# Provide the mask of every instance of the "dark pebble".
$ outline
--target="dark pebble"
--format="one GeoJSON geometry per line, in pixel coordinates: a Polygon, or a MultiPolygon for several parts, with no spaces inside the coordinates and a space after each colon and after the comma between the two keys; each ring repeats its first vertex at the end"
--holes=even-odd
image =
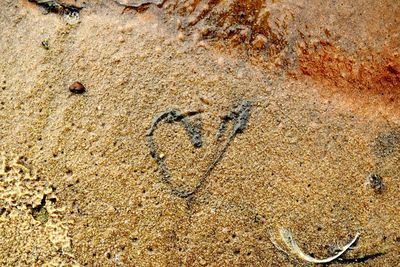
{"type": "Polygon", "coordinates": [[[374,193],[380,193],[383,191],[384,187],[383,181],[381,176],[378,175],[374,173],[370,173],[367,177],[366,179],[366,183],[376,192],[374,193]]]}
{"type": "Polygon", "coordinates": [[[86,89],[82,83],[78,82],[76,82],[72,83],[69,87],[70,92],[71,92],[75,94],[82,94],[86,92],[86,89]]]}

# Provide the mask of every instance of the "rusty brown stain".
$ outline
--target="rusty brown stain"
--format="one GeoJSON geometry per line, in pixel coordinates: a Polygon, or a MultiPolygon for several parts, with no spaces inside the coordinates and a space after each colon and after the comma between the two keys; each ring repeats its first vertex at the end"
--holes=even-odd
{"type": "MultiPolygon", "coordinates": [[[[228,53],[246,57],[254,64],[260,65],[275,73],[287,72],[299,79],[309,77],[317,83],[322,83],[321,90],[341,93],[344,101],[349,97],[354,105],[364,105],[372,96],[375,104],[392,105],[389,110],[393,110],[393,105],[400,103],[400,60],[398,52],[399,48],[394,36],[398,31],[395,21],[391,21],[398,9],[393,9],[393,14],[384,17],[378,16],[370,21],[360,20],[364,17],[361,13],[348,18],[349,22],[356,21],[359,29],[364,29],[368,36],[370,43],[366,44],[355,35],[348,35],[347,31],[342,33],[340,28],[329,28],[328,18],[323,17],[324,5],[321,1],[317,14],[304,12],[290,4],[294,1],[260,1],[235,0],[227,1],[216,0],[206,1],[195,0],[191,2],[183,1],[176,1],[174,6],[168,10],[182,20],[182,27],[187,34],[200,32],[203,39],[216,49],[228,53]],[[341,34],[347,34],[346,37],[358,47],[350,54],[349,48],[342,47],[337,40],[342,39],[341,34]],[[285,13],[287,18],[280,19],[273,13],[276,9],[289,10],[285,13]],[[377,25],[385,25],[388,35],[376,30],[377,25]],[[316,29],[315,25],[308,25],[311,21],[315,24],[315,20],[321,20],[320,30],[316,29]],[[379,48],[374,48],[373,43],[384,41],[384,45],[379,48]],[[264,41],[266,45],[260,44],[260,40],[264,41]]],[[[390,10],[391,4],[388,0],[379,12],[386,12],[390,10]]],[[[375,9],[365,6],[366,12],[371,15],[375,9]]],[[[350,10],[357,10],[363,6],[356,3],[350,10]]],[[[335,12],[331,15],[341,17],[340,11],[335,12]]],[[[330,7],[335,4],[330,1],[330,7]]]]}
{"type": "Polygon", "coordinates": [[[361,97],[375,96],[379,96],[382,104],[400,103],[400,59],[399,55],[393,54],[389,51],[385,51],[378,53],[366,51],[350,57],[346,52],[330,43],[322,41],[315,45],[303,47],[299,56],[298,63],[301,74],[312,77],[314,80],[327,82],[331,85],[335,86],[338,91],[351,94],[352,98],[357,91],[361,97]]]}
{"type": "Polygon", "coordinates": [[[167,8],[169,12],[179,17],[182,21],[182,27],[188,33],[200,32],[203,39],[205,39],[217,49],[222,49],[226,52],[230,52],[237,50],[259,54],[258,48],[259,44],[253,44],[257,37],[262,36],[269,41],[266,50],[269,55],[277,55],[287,46],[287,42],[284,37],[284,29],[280,32],[274,32],[271,28],[269,19],[271,14],[266,8],[265,1],[258,0],[252,1],[246,1],[238,0],[226,2],[219,0],[209,0],[206,4],[202,1],[196,0],[191,2],[180,1],[171,8],[167,8]]]}

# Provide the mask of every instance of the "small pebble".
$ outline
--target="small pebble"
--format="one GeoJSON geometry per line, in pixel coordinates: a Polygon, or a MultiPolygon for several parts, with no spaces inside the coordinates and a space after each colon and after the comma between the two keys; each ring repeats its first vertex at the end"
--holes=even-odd
{"type": "Polygon", "coordinates": [[[131,33],[134,29],[135,28],[133,24],[129,23],[126,25],[125,26],[123,30],[125,33],[131,33]]]}
{"type": "Polygon", "coordinates": [[[383,191],[384,187],[383,181],[381,177],[378,175],[374,173],[370,173],[366,178],[366,185],[372,188],[373,189],[375,193],[380,193],[383,191]]]}
{"type": "Polygon", "coordinates": [[[203,48],[208,49],[209,47],[209,45],[204,41],[199,41],[198,44],[198,46],[203,48]]]}
{"type": "Polygon", "coordinates": [[[82,83],[78,82],[76,82],[72,83],[69,87],[70,92],[71,92],[75,94],[82,94],[87,91],[86,90],[86,89],[82,83]]]}
{"type": "Polygon", "coordinates": [[[49,50],[49,42],[46,38],[46,40],[43,40],[41,43],[42,48],[46,49],[44,50],[49,50]]]}
{"type": "Polygon", "coordinates": [[[204,266],[208,263],[203,259],[201,257],[199,261],[200,265],[204,266]]]}
{"type": "Polygon", "coordinates": [[[258,34],[252,43],[253,47],[256,49],[261,49],[265,48],[266,45],[268,41],[266,37],[263,35],[259,34],[259,36],[258,34]]]}
{"type": "Polygon", "coordinates": [[[207,105],[210,105],[211,103],[209,99],[207,97],[201,96],[200,99],[200,101],[207,105]]]}
{"type": "Polygon", "coordinates": [[[241,79],[245,76],[244,75],[242,70],[238,70],[237,74],[237,78],[240,79],[241,79]]]}
{"type": "Polygon", "coordinates": [[[179,30],[182,26],[182,23],[180,19],[177,19],[176,22],[177,27],[179,30]]]}
{"type": "Polygon", "coordinates": [[[184,41],[185,37],[185,36],[183,32],[179,32],[177,36],[177,39],[180,41],[184,41]]]}
{"type": "Polygon", "coordinates": [[[121,37],[118,37],[118,42],[122,43],[126,41],[125,40],[123,36],[119,36],[121,37]]]}
{"type": "Polygon", "coordinates": [[[204,27],[200,29],[200,34],[203,36],[207,36],[210,32],[210,28],[208,27],[204,27]]]}
{"type": "Polygon", "coordinates": [[[224,58],[223,57],[219,57],[217,60],[217,64],[220,66],[223,66],[224,64],[224,58]]]}
{"type": "Polygon", "coordinates": [[[201,35],[198,33],[194,33],[193,36],[193,42],[198,43],[201,39],[201,35]]]}
{"type": "Polygon", "coordinates": [[[124,31],[124,27],[122,26],[118,26],[117,30],[119,33],[123,33],[124,31]]]}

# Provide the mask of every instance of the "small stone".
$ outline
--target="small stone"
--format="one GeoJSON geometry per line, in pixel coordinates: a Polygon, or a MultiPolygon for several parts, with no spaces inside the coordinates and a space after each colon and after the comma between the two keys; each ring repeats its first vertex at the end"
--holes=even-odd
{"type": "Polygon", "coordinates": [[[75,94],[82,94],[87,91],[86,90],[86,89],[82,83],[78,82],[76,82],[72,83],[69,87],[70,92],[71,92],[75,94]]]}
{"type": "Polygon", "coordinates": [[[177,28],[180,29],[182,28],[182,23],[180,19],[177,19],[176,22],[177,28]]]}
{"type": "Polygon", "coordinates": [[[42,207],[34,208],[32,211],[32,215],[34,219],[42,223],[46,223],[48,220],[49,215],[47,210],[44,206],[40,206],[42,207]]]}
{"type": "Polygon", "coordinates": [[[200,258],[199,261],[200,265],[205,266],[207,263],[204,259],[200,258]]]}
{"type": "Polygon", "coordinates": [[[201,35],[198,33],[194,33],[193,36],[193,41],[194,43],[198,43],[201,39],[201,35]]]}
{"type": "Polygon", "coordinates": [[[223,57],[219,57],[217,60],[217,64],[220,66],[223,66],[224,64],[224,58],[223,57]]]}
{"type": "Polygon", "coordinates": [[[183,32],[179,32],[177,36],[177,39],[180,41],[184,41],[185,37],[185,36],[183,32]]]}
{"type": "Polygon", "coordinates": [[[187,21],[188,25],[194,25],[198,22],[198,18],[195,16],[190,16],[187,21]]]}
{"type": "Polygon", "coordinates": [[[238,79],[242,79],[244,76],[242,69],[241,71],[240,69],[237,73],[237,77],[238,79]]]}
{"type": "Polygon", "coordinates": [[[135,28],[133,24],[129,23],[125,25],[124,29],[124,33],[131,33],[134,29],[135,28]]]}
{"type": "Polygon", "coordinates": [[[43,40],[41,43],[41,47],[45,49],[45,50],[49,50],[49,42],[46,38],[46,40],[43,40]]]}
{"type": "Polygon", "coordinates": [[[245,39],[247,39],[251,34],[250,30],[248,29],[244,29],[242,30],[241,30],[239,34],[241,34],[239,35],[245,39]]]}
{"type": "Polygon", "coordinates": [[[259,36],[258,34],[252,43],[253,47],[256,49],[261,49],[265,48],[266,45],[268,40],[267,39],[264,35],[259,34],[259,36]]]}
{"type": "Polygon", "coordinates": [[[211,102],[207,97],[201,96],[200,99],[201,102],[207,105],[210,105],[211,103],[211,102]]]}
{"type": "Polygon", "coordinates": [[[209,35],[210,31],[210,28],[208,27],[203,27],[202,29],[201,27],[200,33],[202,36],[206,36],[209,35]]]}
{"type": "Polygon", "coordinates": [[[374,190],[375,193],[380,193],[383,191],[384,187],[384,185],[381,177],[378,175],[374,173],[370,173],[366,178],[366,185],[370,187],[374,190]]]}
{"type": "Polygon", "coordinates": [[[204,41],[199,41],[197,45],[199,46],[197,47],[201,47],[207,49],[209,48],[209,45],[204,41]]]}

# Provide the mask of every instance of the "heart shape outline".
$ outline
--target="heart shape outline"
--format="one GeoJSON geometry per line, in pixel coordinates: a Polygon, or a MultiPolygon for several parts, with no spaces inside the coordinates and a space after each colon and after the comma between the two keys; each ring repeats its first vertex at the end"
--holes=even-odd
{"type": "Polygon", "coordinates": [[[218,140],[222,137],[226,130],[229,122],[233,123],[232,131],[228,136],[221,150],[216,153],[213,160],[204,173],[201,175],[199,180],[194,189],[189,191],[176,189],[171,182],[172,177],[164,160],[159,154],[154,141],[154,133],[161,122],[165,121],[169,123],[177,122],[181,122],[192,143],[196,147],[201,147],[202,143],[201,130],[193,125],[187,118],[199,114],[201,111],[195,111],[183,113],[176,109],[172,109],[164,112],[155,117],[150,127],[147,132],[146,136],[151,155],[156,162],[161,173],[163,182],[170,186],[172,193],[177,196],[183,198],[187,198],[193,196],[202,186],[207,178],[215,167],[221,160],[230,144],[238,133],[242,133],[247,126],[252,105],[252,101],[245,100],[235,107],[226,115],[222,119],[222,121],[216,135],[216,139],[218,140]]]}

